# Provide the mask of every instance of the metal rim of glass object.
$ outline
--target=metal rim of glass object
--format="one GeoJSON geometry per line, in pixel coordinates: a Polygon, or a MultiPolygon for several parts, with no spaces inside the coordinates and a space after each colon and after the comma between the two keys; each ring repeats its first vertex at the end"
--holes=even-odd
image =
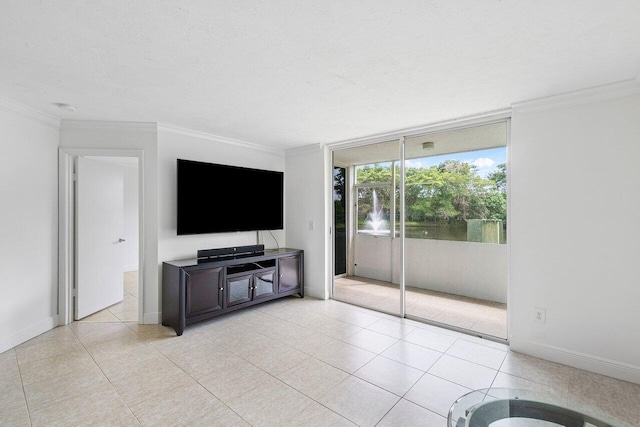
{"type": "MultiPolygon", "coordinates": [[[[567,427],[582,427],[586,425],[597,427],[614,427],[614,425],[586,414],[560,406],[542,401],[515,396],[511,398],[497,398],[489,401],[476,403],[467,408],[464,408],[465,416],[459,416],[453,425],[454,410],[457,405],[470,396],[478,393],[487,395],[489,390],[477,390],[466,394],[457,399],[449,410],[447,424],[450,427],[486,427],[499,420],[510,418],[524,418],[550,422],[567,427]]],[[[509,390],[511,395],[519,390],[509,390]]]]}

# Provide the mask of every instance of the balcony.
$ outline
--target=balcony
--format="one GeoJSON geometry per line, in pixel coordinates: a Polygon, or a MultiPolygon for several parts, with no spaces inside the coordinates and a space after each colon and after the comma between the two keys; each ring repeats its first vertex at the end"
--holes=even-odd
{"type": "MultiPolygon", "coordinates": [[[[477,335],[502,339],[507,339],[507,317],[506,304],[502,303],[406,286],[406,311],[409,316],[425,320],[429,322],[466,330],[477,335]]],[[[334,279],[334,299],[356,305],[394,314],[399,313],[399,285],[379,280],[353,276],[347,276],[334,279]]]]}
{"type": "MultiPolygon", "coordinates": [[[[420,319],[446,327],[465,330],[473,334],[507,340],[507,244],[421,239],[406,239],[405,254],[406,316],[420,319]]],[[[334,299],[394,314],[399,314],[400,300],[399,288],[401,267],[400,254],[400,239],[379,235],[360,233],[354,237],[354,248],[355,258],[352,276],[338,277],[334,280],[334,299]]]]}

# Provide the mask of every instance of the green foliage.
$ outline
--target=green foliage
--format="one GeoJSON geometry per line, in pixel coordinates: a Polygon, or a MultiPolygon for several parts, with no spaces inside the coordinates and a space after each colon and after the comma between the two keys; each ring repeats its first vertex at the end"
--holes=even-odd
{"type": "Polygon", "coordinates": [[[486,219],[492,219],[501,220],[506,224],[506,213],[507,209],[506,192],[502,191],[492,190],[487,195],[485,199],[485,205],[487,206],[488,214],[486,219]]]}
{"type": "Polygon", "coordinates": [[[376,164],[363,166],[356,169],[356,182],[361,183],[369,183],[392,182],[392,176],[390,164],[386,164],[376,164]]]}
{"type": "Polygon", "coordinates": [[[344,230],[346,226],[345,217],[346,219],[344,203],[340,200],[334,201],[335,226],[337,230],[344,230]]]}
{"type": "Polygon", "coordinates": [[[507,181],[506,170],[506,165],[507,164],[503,163],[496,166],[498,170],[492,173],[487,176],[488,179],[493,182],[497,190],[501,191],[506,193],[506,185],[507,181]]]}
{"type": "MultiPolygon", "coordinates": [[[[506,164],[500,164],[497,171],[488,175],[486,179],[479,177],[475,166],[455,160],[446,160],[438,165],[427,168],[405,168],[405,201],[407,222],[430,223],[455,226],[462,226],[469,219],[499,219],[506,223],[506,164]]],[[[385,165],[377,164],[358,168],[357,183],[372,183],[391,182],[391,168],[385,165]]]]}
{"type": "Polygon", "coordinates": [[[346,226],[345,199],[345,174],[344,168],[334,168],[334,181],[333,185],[334,191],[334,210],[336,231],[344,230],[346,226]]]}

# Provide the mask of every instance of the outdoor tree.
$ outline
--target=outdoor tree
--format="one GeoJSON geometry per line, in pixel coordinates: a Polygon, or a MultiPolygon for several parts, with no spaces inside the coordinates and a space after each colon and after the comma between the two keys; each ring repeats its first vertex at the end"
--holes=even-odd
{"type": "Polygon", "coordinates": [[[496,166],[498,170],[487,175],[487,179],[493,182],[495,186],[498,191],[506,192],[506,185],[507,181],[506,170],[506,163],[503,163],[496,166]]]}
{"type": "MultiPolygon", "coordinates": [[[[506,223],[506,164],[499,164],[496,171],[483,178],[479,176],[477,168],[472,164],[455,160],[446,160],[439,164],[429,167],[406,167],[405,172],[405,196],[406,220],[411,223],[427,223],[453,227],[466,227],[466,221],[470,219],[492,219],[501,220],[506,223]]],[[[392,183],[391,163],[368,165],[357,169],[357,183],[392,183]]],[[[372,190],[364,188],[362,194],[368,194],[372,190]]]]}

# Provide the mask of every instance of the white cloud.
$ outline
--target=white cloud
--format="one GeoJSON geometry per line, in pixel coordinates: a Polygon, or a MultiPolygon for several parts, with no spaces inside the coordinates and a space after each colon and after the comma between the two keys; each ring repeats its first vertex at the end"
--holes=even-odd
{"type": "Polygon", "coordinates": [[[424,165],[421,159],[409,159],[405,160],[405,167],[408,168],[420,168],[424,167],[424,165]]]}
{"type": "Polygon", "coordinates": [[[472,162],[474,163],[472,164],[479,168],[485,168],[493,166],[495,164],[494,160],[493,160],[489,158],[479,158],[472,162]]]}

